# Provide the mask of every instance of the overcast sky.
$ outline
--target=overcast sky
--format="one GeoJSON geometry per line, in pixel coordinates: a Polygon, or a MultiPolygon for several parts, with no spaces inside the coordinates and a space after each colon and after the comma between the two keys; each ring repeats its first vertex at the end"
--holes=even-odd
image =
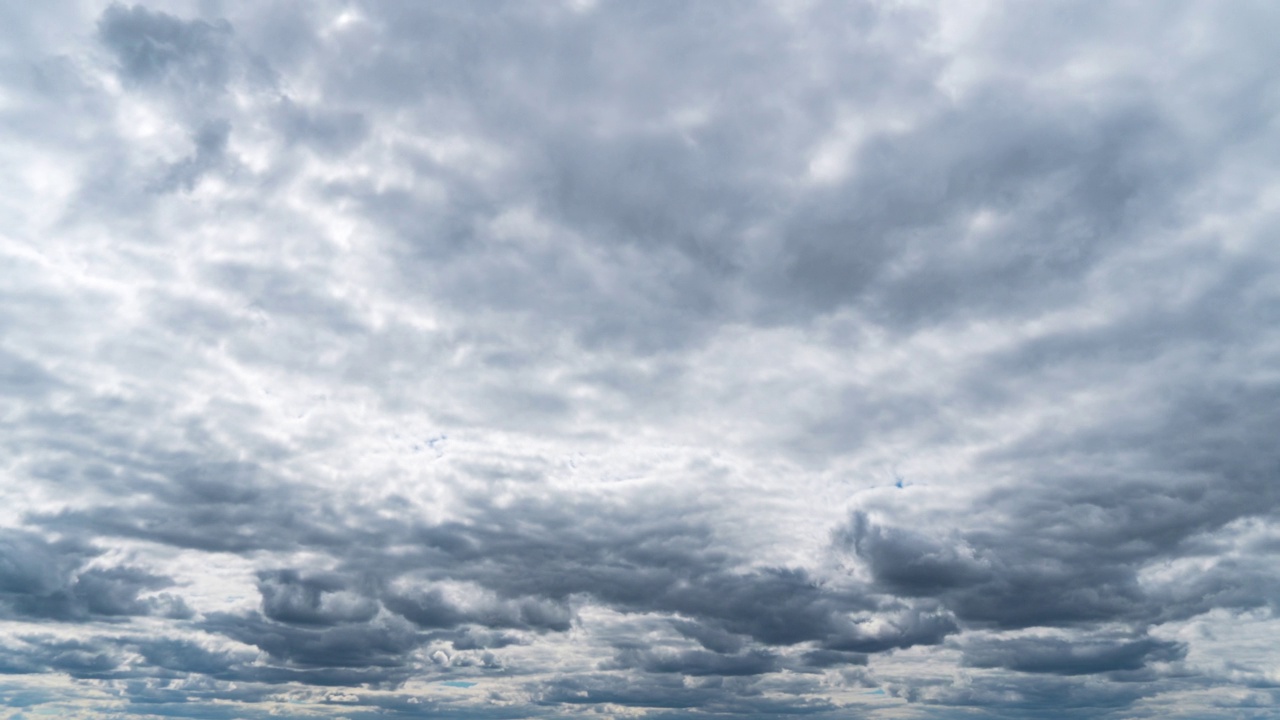
{"type": "Polygon", "coordinates": [[[851,718],[1274,718],[1280,711],[1280,49],[1276,2],[536,2],[152,2],[134,6],[70,1],[0,3],[0,708],[3,718],[684,718],[705,716],[851,718]]]}

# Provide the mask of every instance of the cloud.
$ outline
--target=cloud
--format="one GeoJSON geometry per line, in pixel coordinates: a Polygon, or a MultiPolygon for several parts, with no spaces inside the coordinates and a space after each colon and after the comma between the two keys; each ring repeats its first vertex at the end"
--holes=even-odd
{"type": "Polygon", "coordinates": [[[259,572],[259,583],[264,615],[274,621],[302,625],[328,625],[368,621],[377,614],[377,604],[356,588],[348,588],[348,580],[332,574],[303,575],[293,570],[279,570],[274,572],[259,572]]]}
{"type": "MultiPolygon", "coordinates": [[[[797,699],[791,698],[769,699],[756,697],[746,701],[725,698],[720,692],[724,686],[720,683],[690,687],[669,679],[646,680],[642,683],[628,685],[614,677],[596,675],[555,681],[542,688],[538,696],[540,703],[551,705],[597,705],[606,703],[626,707],[640,707],[658,710],[677,710],[692,709],[723,714],[739,714],[756,713],[774,715],[804,715],[827,712],[833,709],[830,703],[817,699],[797,699]]],[[[739,687],[746,690],[751,686],[739,687]]],[[[747,696],[756,694],[748,691],[747,696]]]]}
{"type": "Polygon", "coordinates": [[[623,668],[638,667],[649,673],[678,673],[688,676],[729,676],[758,675],[776,671],[778,667],[777,658],[767,652],[756,651],[740,655],[730,655],[701,651],[688,651],[679,653],[643,652],[625,650],[614,660],[615,666],[623,668]]]}
{"type": "Polygon", "coordinates": [[[137,648],[143,659],[156,668],[183,673],[191,673],[216,678],[228,678],[233,665],[246,658],[237,658],[235,654],[211,650],[202,645],[192,641],[163,638],[157,638],[138,643],[137,648]]]}
{"type": "Polygon", "coordinates": [[[211,614],[201,623],[204,630],[223,634],[242,643],[257,646],[274,658],[305,668],[372,668],[396,667],[403,664],[402,657],[416,647],[421,640],[416,634],[394,622],[338,627],[320,630],[274,623],[255,613],[242,616],[211,614]]]}
{"type": "Polygon", "coordinates": [[[230,124],[224,120],[213,120],[205,124],[195,133],[193,140],[196,147],[195,154],[169,166],[156,186],[156,190],[163,192],[180,189],[191,190],[203,174],[216,168],[223,160],[231,129],[230,124]]]}
{"type": "Polygon", "coordinates": [[[976,667],[1001,667],[1025,673],[1043,673],[1061,675],[1083,675],[1143,669],[1149,662],[1168,662],[1184,659],[1187,648],[1180,643],[1147,638],[1125,641],[1106,641],[1073,639],[1069,641],[1058,638],[1020,638],[974,644],[965,647],[964,663],[976,667]]]}
{"type": "Polygon", "coordinates": [[[202,3],[51,3],[0,11],[0,213],[0,456],[6,480],[0,505],[0,697],[29,714],[236,717],[320,714],[515,718],[575,714],[929,717],[1230,717],[1273,710],[1277,525],[1277,257],[1274,247],[1276,13],[1260,4],[926,6],[912,3],[636,4],[202,3]]]}
{"type": "Polygon", "coordinates": [[[172,618],[188,618],[193,613],[178,595],[154,592],[174,585],[171,579],[131,566],[89,567],[88,562],[101,552],[72,542],[48,542],[36,535],[19,531],[8,531],[0,539],[0,608],[12,618],[60,620],[106,620],[155,615],[172,618]]]}
{"type": "Polygon", "coordinates": [[[153,12],[139,5],[130,7],[114,4],[106,8],[98,22],[99,38],[119,61],[119,72],[125,79],[142,84],[168,84],[222,89],[229,80],[229,44],[233,33],[231,25],[225,20],[210,22],[199,20],[185,21],[163,12],[153,12]]]}
{"type": "Polygon", "coordinates": [[[383,600],[388,608],[424,628],[453,628],[465,624],[473,624],[491,628],[510,628],[567,631],[570,627],[571,615],[567,605],[529,598],[518,601],[494,601],[484,597],[470,603],[470,607],[460,607],[447,600],[438,589],[387,593],[383,600]]]}
{"type": "Polygon", "coordinates": [[[78,679],[97,679],[111,677],[122,664],[122,656],[112,648],[89,642],[60,640],[50,637],[32,637],[25,640],[36,646],[35,651],[22,658],[21,664],[7,668],[7,672],[27,673],[48,672],[62,672],[78,679]]]}

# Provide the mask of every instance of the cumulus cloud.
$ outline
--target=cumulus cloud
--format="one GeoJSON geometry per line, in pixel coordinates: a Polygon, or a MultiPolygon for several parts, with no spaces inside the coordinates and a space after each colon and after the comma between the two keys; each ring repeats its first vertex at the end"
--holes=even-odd
{"type": "Polygon", "coordinates": [[[168,1],[28,4],[0,15],[0,259],[0,454],[6,479],[0,514],[0,698],[29,714],[264,718],[286,714],[500,718],[598,714],[922,717],[1237,717],[1274,711],[1278,525],[1280,255],[1274,250],[1277,86],[1276,12],[1262,4],[1189,2],[1173,6],[982,3],[941,8],[914,2],[466,4],[274,1],[240,5],[168,1]]]}
{"type": "Polygon", "coordinates": [[[7,531],[0,539],[0,610],[13,618],[73,621],[122,619],[133,616],[159,615],[174,618],[190,617],[192,612],[180,597],[167,593],[152,592],[174,585],[171,579],[131,566],[92,567],[87,561],[98,553],[72,542],[46,542],[39,535],[18,531],[7,531]]]}

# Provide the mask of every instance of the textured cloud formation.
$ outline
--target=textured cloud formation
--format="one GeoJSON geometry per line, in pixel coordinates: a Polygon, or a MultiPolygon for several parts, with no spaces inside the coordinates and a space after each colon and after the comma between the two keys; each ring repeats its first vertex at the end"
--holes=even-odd
{"type": "Polygon", "coordinates": [[[789,716],[901,718],[1266,718],[1280,707],[1280,570],[1280,263],[1277,9],[1266,3],[566,2],[562,3],[284,2],[11,3],[0,18],[0,468],[0,701],[14,718],[789,716]]]}

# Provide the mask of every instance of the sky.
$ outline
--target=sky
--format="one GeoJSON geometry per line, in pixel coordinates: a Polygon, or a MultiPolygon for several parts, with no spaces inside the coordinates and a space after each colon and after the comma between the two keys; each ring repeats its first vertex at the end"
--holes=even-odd
{"type": "Polygon", "coordinates": [[[0,718],[259,719],[773,718],[950,720],[964,718],[1275,718],[1280,711],[1280,226],[1280,6],[1272,2],[808,2],[350,2],[346,0],[0,3],[0,718]]]}

